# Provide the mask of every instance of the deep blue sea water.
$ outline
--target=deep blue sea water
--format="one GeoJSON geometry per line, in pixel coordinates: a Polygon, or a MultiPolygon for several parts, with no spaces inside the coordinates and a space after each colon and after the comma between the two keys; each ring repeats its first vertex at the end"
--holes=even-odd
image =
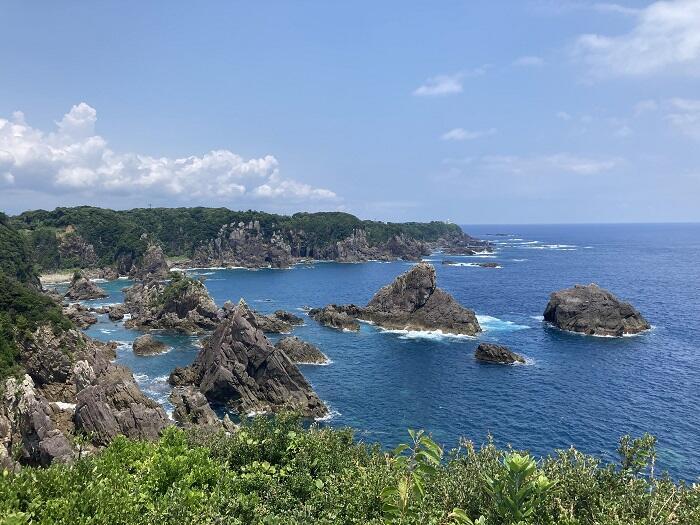
{"type": "MultiPolygon", "coordinates": [[[[465,226],[466,232],[494,242],[497,250],[493,257],[447,257],[465,262],[465,266],[442,266],[440,253],[426,258],[436,265],[439,285],[477,313],[485,331],[476,338],[438,336],[434,334],[386,332],[364,323],[359,333],[343,333],[320,326],[310,319],[293,333],[318,345],[333,360],[329,366],[301,366],[302,371],[335,414],[327,424],[355,427],[359,439],[391,446],[406,439],[406,428],[425,428],[447,447],[457,446],[460,436],[484,443],[489,432],[500,446],[509,443],[542,456],[569,445],[613,461],[618,439],[622,434],[650,432],[658,437],[658,466],[679,478],[696,481],[700,475],[700,289],[700,225],[465,226]],[[541,317],[550,292],[579,283],[595,282],[634,304],[655,328],[636,337],[600,338],[565,333],[542,324],[541,317]],[[481,340],[502,343],[527,357],[528,365],[510,366],[482,364],[474,360],[473,351],[481,340]],[[501,269],[487,269],[469,265],[481,261],[497,261],[501,269]]],[[[206,278],[205,284],[218,304],[242,297],[255,308],[266,313],[281,308],[300,313],[304,307],[347,302],[366,303],[377,289],[411,267],[407,262],[379,263],[357,264],[316,263],[285,270],[197,270],[189,272],[206,278]]],[[[139,334],[103,317],[88,332],[99,339],[123,341],[116,361],[130,367],[146,392],[162,402],[168,398],[167,374],[175,367],[190,364],[197,352],[197,338],[159,334],[174,350],[152,358],[133,356],[129,343],[139,334]]],[[[111,298],[93,303],[120,302],[125,280],[103,284],[111,298]]]]}

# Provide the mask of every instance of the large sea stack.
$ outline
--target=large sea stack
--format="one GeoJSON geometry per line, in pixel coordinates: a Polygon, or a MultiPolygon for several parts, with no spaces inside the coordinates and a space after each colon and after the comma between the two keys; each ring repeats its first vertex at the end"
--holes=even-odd
{"type": "Polygon", "coordinates": [[[206,342],[192,365],[183,369],[176,369],[170,377],[171,384],[180,385],[193,384],[213,403],[225,405],[241,414],[256,412],[271,412],[287,409],[295,410],[308,417],[323,417],[329,412],[296,366],[282,350],[274,347],[256,324],[254,314],[242,300],[236,307],[226,309],[225,317],[213,334],[206,342]]]}
{"type": "Polygon", "coordinates": [[[631,304],[621,301],[610,292],[593,283],[586,286],[576,285],[571,288],[552,293],[544,313],[544,320],[563,330],[598,336],[620,336],[639,333],[650,328],[649,324],[644,318],[631,304]]]}
{"type": "Polygon", "coordinates": [[[410,270],[396,278],[392,283],[380,289],[364,308],[353,305],[330,305],[322,309],[310,310],[309,315],[327,326],[344,328],[346,326],[330,321],[337,317],[370,321],[381,327],[392,329],[423,330],[439,330],[445,333],[467,335],[473,335],[481,331],[479,324],[473,311],[460,305],[450,294],[437,287],[435,268],[427,263],[419,263],[410,270]]]}
{"type": "Polygon", "coordinates": [[[65,296],[69,299],[76,300],[86,300],[104,298],[108,296],[106,292],[87,278],[80,272],[76,272],[73,277],[65,296]]]}

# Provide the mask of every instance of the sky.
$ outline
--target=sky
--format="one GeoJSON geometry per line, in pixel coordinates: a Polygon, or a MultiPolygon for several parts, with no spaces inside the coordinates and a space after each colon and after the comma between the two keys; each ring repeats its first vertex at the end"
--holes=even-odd
{"type": "Polygon", "coordinates": [[[461,223],[700,222],[700,0],[609,3],[580,0],[445,1],[223,1],[0,1],[0,210],[12,214],[31,209],[88,204],[118,209],[153,206],[220,206],[281,212],[338,210],[377,220],[448,220],[461,223]]]}

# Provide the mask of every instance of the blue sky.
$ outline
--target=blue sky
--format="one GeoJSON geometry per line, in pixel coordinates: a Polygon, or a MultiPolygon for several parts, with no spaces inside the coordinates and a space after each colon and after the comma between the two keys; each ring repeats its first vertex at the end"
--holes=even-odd
{"type": "Polygon", "coordinates": [[[389,220],[447,219],[463,223],[700,221],[700,0],[610,3],[571,1],[324,2],[320,1],[252,2],[33,2],[0,0],[2,48],[0,55],[0,208],[10,213],[62,205],[95,204],[114,208],[201,205],[289,212],[304,210],[345,210],[366,218],[389,220]]]}

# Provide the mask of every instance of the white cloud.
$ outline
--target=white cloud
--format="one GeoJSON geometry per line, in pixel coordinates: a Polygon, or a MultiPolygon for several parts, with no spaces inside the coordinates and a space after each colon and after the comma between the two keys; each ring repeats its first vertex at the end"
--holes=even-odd
{"type": "Polygon", "coordinates": [[[337,196],[331,191],[281,177],[277,160],[272,154],[260,158],[246,159],[228,150],[213,150],[201,156],[190,156],[178,158],[158,157],[134,153],[118,153],[109,148],[105,139],[95,134],[96,110],[83,102],[72,108],[56,125],[56,130],[46,133],[27,124],[22,113],[16,112],[11,119],[0,119],[0,184],[16,189],[55,193],[152,196],[173,198],[185,202],[195,200],[206,202],[210,199],[222,201],[235,197],[248,196],[255,198],[305,200],[333,200],[337,196]]]}
{"type": "Polygon", "coordinates": [[[562,120],[567,121],[571,120],[572,118],[572,116],[568,113],[564,111],[560,111],[556,113],[556,117],[562,120]]]}
{"type": "Polygon", "coordinates": [[[460,93],[463,91],[462,78],[463,78],[461,74],[457,74],[455,75],[439,75],[428,79],[425,83],[414,90],[413,94],[417,96],[440,96],[460,93]]]}
{"type": "Polygon", "coordinates": [[[496,134],[497,130],[494,128],[483,130],[469,131],[462,128],[455,128],[441,135],[441,139],[447,141],[463,141],[472,140],[496,134]]]}
{"type": "Polygon", "coordinates": [[[638,11],[623,9],[634,18],[634,27],[627,33],[616,36],[608,36],[597,34],[586,34],[579,37],[576,44],[576,54],[586,62],[594,76],[624,75],[642,75],[665,71],[673,71],[692,74],[700,74],[700,7],[699,0],[676,0],[672,1],[658,1],[638,11]]]}
{"type": "Polygon", "coordinates": [[[540,67],[545,65],[545,61],[542,57],[529,55],[520,57],[513,62],[513,65],[523,67],[540,67]]]}
{"type": "Polygon", "coordinates": [[[463,92],[463,80],[466,78],[472,78],[481,76],[485,74],[489,67],[488,65],[484,65],[467,71],[463,71],[453,74],[445,74],[439,75],[429,78],[420,86],[413,91],[413,95],[418,96],[426,96],[431,97],[457,94],[463,92]]]}
{"type": "Polygon", "coordinates": [[[668,101],[669,111],[666,118],[674,127],[682,133],[696,140],[700,140],[700,99],[693,99],[673,98],[668,101]]]}
{"type": "Polygon", "coordinates": [[[640,10],[635,8],[632,8],[618,4],[612,3],[595,3],[592,7],[595,11],[612,13],[630,16],[639,14],[640,10]]]}
{"type": "Polygon", "coordinates": [[[519,175],[573,174],[578,175],[594,175],[612,170],[621,163],[621,159],[597,159],[577,156],[566,153],[556,153],[556,154],[526,157],[522,156],[487,156],[482,158],[481,163],[485,168],[496,171],[519,175]]]}

